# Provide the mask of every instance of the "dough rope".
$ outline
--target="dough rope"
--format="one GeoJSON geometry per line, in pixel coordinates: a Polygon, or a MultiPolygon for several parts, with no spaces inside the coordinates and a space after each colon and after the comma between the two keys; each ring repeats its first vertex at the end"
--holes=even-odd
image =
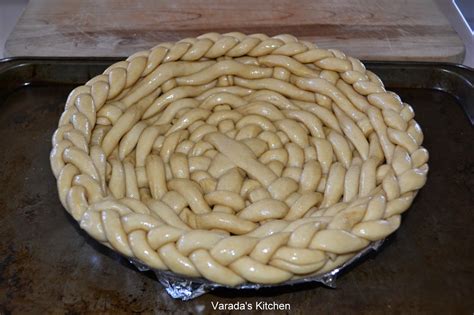
{"type": "Polygon", "coordinates": [[[345,262],[371,242],[384,238],[399,227],[401,214],[410,206],[419,189],[425,184],[428,170],[428,151],[422,147],[423,133],[414,119],[413,109],[392,92],[386,91],[380,79],[359,61],[336,50],[325,50],[287,34],[277,36],[209,33],[195,38],[188,38],[175,43],[162,43],[150,50],[139,52],[116,64],[70,93],[52,140],[51,167],[56,177],[60,201],[66,209],[92,237],[126,256],[135,257],[152,268],[169,270],[190,277],[203,277],[218,283],[233,286],[246,282],[270,284],[330,271],[345,262]]]}

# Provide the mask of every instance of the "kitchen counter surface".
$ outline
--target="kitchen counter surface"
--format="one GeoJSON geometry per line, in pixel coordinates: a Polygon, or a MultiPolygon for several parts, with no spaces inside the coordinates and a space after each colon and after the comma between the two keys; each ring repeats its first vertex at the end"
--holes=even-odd
{"type": "Polygon", "coordinates": [[[246,33],[265,33],[269,35],[288,33],[303,39],[315,42],[321,47],[339,49],[352,56],[368,60],[405,60],[462,62],[465,47],[433,0],[408,1],[404,0],[384,0],[262,1],[245,0],[233,1],[179,0],[175,1],[135,0],[104,0],[100,1],[86,0],[38,0],[30,2],[5,45],[5,55],[10,56],[127,56],[137,51],[149,48],[162,41],[171,41],[212,31],[221,32],[240,31],[246,33]]]}

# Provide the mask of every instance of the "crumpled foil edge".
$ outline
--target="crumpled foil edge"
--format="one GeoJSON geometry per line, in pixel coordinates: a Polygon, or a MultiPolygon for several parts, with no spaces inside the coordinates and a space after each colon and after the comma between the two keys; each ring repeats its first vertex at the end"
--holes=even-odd
{"type": "Polygon", "coordinates": [[[191,278],[176,274],[170,271],[159,270],[150,268],[139,261],[135,259],[128,259],[130,263],[136,267],[140,272],[150,271],[154,272],[158,280],[172,298],[179,299],[184,301],[193,299],[218,288],[241,289],[252,289],[257,290],[263,288],[270,288],[312,282],[318,282],[330,288],[336,288],[336,278],[341,272],[356,264],[360,260],[369,253],[374,251],[378,251],[385,240],[383,239],[372,243],[355,255],[350,259],[340,266],[326,273],[305,278],[291,280],[277,284],[268,285],[252,283],[244,283],[233,287],[215,283],[203,278],[191,278]]]}

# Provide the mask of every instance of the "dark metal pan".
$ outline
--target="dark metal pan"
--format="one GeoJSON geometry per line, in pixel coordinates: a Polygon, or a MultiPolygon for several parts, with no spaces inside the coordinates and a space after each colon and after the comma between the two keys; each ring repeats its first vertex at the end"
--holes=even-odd
{"type": "Polygon", "coordinates": [[[367,67],[379,75],[387,86],[415,108],[417,122],[422,126],[425,136],[424,144],[430,152],[430,172],[428,181],[403,219],[400,229],[390,237],[381,251],[371,255],[338,279],[338,289],[328,289],[317,284],[307,284],[250,291],[221,289],[187,302],[173,300],[156,281],[153,274],[139,272],[117,254],[100,245],[83,232],[62,208],[57,195],[56,183],[49,166],[50,140],[70,90],[101,72],[118,58],[48,59],[6,59],[0,62],[0,313],[22,313],[149,312],[210,313],[213,309],[211,302],[235,303],[248,302],[255,306],[257,302],[290,303],[292,313],[456,313],[471,314],[474,310],[474,131],[472,125],[474,114],[474,71],[462,66],[447,64],[392,62],[366,62],[367,67]]]}

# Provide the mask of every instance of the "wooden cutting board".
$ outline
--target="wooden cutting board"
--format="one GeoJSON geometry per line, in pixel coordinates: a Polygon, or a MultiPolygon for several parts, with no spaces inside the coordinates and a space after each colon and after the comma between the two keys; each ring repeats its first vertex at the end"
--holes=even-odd
{"type": "Polygon", "coordinates": [[[278,1],[234,0],[230,1],[192,0],[161,1],[151,0],[37,0],[30,2],[6,43],[5,52],[7,56],[127,56],[137,51],[149,48],[160,42],[171,41],[208,32],[223,32],[238,31],[246,33],[265,33],[269,35],[288,33],[317,43],[320,47],[340,49],[348,54],[362,59],[375,60],[405,60],[462,62],[464,51],[463,44],[444,16],[432,0],[362,0],[354,1],[344,0],[298,1],[284,0],[278,1]]]}

